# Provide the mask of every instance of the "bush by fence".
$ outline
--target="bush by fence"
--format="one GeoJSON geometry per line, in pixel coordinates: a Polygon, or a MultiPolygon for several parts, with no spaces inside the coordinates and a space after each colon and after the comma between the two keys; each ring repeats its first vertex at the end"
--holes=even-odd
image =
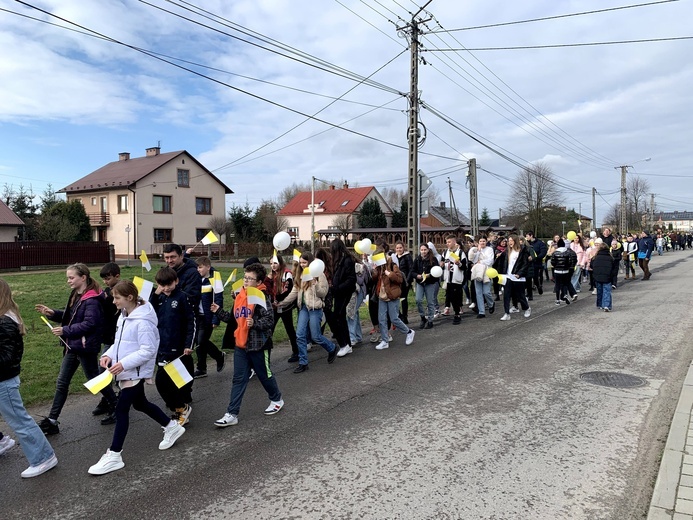
{"type": "Polygon", "coordinates": [[[24,242],[0,242],[0,269],[19,269],[40,266],[66,266],[78,262],[93,264],[106,263],[112,260],[111,248],[108,242],[62,242],[26,241],[24,242]]]}

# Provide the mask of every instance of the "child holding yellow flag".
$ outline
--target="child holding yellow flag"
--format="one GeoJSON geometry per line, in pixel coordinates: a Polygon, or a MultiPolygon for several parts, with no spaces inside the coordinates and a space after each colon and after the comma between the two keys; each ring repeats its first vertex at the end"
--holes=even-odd
{"type": "Polygon", "coordinates": [[[216,372],[221,372],[225,365],[225,356],[210,339],[214,329],[219,325],[219,318],[212,313],[210,309],[211,304],[214,303],[223,308],[223,291],[217,291],[212,283],[215,273],[209,257],[203,256],[196,260],[198,272],[202,282],[200,308],[198,314],[197,361],[197,368],[193,374],[195,378],[207,377],[207,354],[216,361],[216,372]]]}
{"type": "Polygon", "coordinates": [[[118,319],[116,342],[101,356],[100,365],[111,373],[116,379],[121,390],[115,410],[116,424],[112,442],[110,447],[97,463],[89,468],[88,473],[95,475],[102,475],[123,468],[122,449],[129,427],[129,414],[130,408],[143,412],[161,425],[164,432],[164,437],[158,448],[164,450],[170,448],[186,430],[176,421],[171,419],[157,406],[147,400],[144,388],[145,380],[150,382],[154,374],[155,363],[159,342],[158,318],[151,304],[139,298],[136,286],[130,281],[122,280],[113,287],[113,295],[114,303],[121,313],[118,319]]]}

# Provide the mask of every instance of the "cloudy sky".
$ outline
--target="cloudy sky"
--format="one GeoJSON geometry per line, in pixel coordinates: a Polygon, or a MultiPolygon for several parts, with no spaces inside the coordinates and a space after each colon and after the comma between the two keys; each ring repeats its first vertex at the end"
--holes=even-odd
{"type": "MultiPolygon", "coordinates": [[[[39,194],[50,184],[57,190],[117,158],[119,151],[143,157],[145,148],[161,144],[162,152],[186,149],[235,191],[226,204],[257,205],[294,182],[347,179],[352,185],[405,188],[407,176],[406,115],[410,73],[408,42],[397,33],[424,3],[410,0],[170,0],[0,0],[0,181],[4,184],[30,186],[39,194]]],[[[522,165],[543,160],[556,173],[566,205],[591,216],[591,187],[597,188],[597,222],[620,200],[620,164],[649,182],[659,211],[693,210],[691,159],[693,99],[693,39],[593,46],[511,49],[521,47],[691,37],[692,1],[649,2],[607,0],[469,0],[433,0],[425,7],[419,80],[426,137],[418,162],[447,202],[449,185],[457,205],[467,214],[470,196],[465,187],[466,160],[475,156],[479,166],[479,206],[495,217],[513,195],[508,185],[519,167],[473,140],[466,132],[522,165]]]]}

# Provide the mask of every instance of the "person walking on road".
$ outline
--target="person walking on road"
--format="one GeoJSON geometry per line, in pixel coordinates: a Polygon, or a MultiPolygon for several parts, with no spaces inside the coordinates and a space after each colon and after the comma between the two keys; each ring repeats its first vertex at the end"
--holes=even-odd
{"type": "Polygon", "coordinates": [[[516,300],[519,304],[524,312],[524,317],[529,318],[531,314],[531,308],[528,303],[525,293],[525,288],[526,278],[529,267],[529,252],[526,246],[521,246],[517,235],[510,235],[508,238],[508,247],[501,257],[499,262],[500,268],[498,271],[503,274],[506,278],[503,301],[505,314],[500,321],[506,321],[511,319],[510,314],[510,306],[511,298],[516,300]]]}
{"type": "Polygon", "coordinates": [[[597,251],[591,263],[596,286],[597,293],[596,304],[597,308],[609,313],[612,309],[612,278],[613,260],[608,246],[601,242],[597,247],[597,251]]]}
{"type": "Polygon", "coordinates": [[[642,281],[650,280],[651,274],[649,268],[649,263],[654,247],[654,242],[648,233],[644,230],[640,233],[640,238],[638,241],[638,251],[637,255],[639,265],[643,273],[642,281]]]}

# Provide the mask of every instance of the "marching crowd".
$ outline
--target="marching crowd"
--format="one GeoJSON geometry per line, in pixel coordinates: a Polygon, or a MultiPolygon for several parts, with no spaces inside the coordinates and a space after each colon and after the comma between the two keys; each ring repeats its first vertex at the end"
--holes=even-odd
{"type": "MultiPolygon", "coordinates": [[[[159,450],[170,449],[183,434],[191,416],[193,381],[207,375],[207,355],[215,361],[218,373],[225,368],[225,349],[233,349],[233,378],[227,410],[213,425],[222,428],[237,424],[242,400],[250,379],[256,375],[269,397],[265,415],[275,415],[285,404],[270,363],[275,326],[282,321],[293,351],[287,362],[296,364],[293,373],[305,373],[309,367],[308,353],[314,344],[327,351],[327,364],[353,353],[353,347],[364,340],[359,308],[367,304],[371,341],[379,351],[389,348],[395,329],[403,334],[405,346],[413,343],[417,332],[409,324],[408,293],[414,291],[419,330],[431,329],[440,315],[452,316],[452,325],[459,325],[465,306],[481,319],[493,314],[502,297],[502,321],[510,320],[514,312],[530,318],[535,291],[541,296],[550,282],[557,306],[575,301],[584,284],[596,298],[596,307],[606,312],[613,310],[612,290],[617,288],[621,264],[627,279],[636,277],[636,265],[643,281],[650,280],[649,260],[655,248],[661,253],[660,246],[647,232],[616,237],[605,227],[599,236],[593,231],[587,236],[573,232],[544,242],[528,231],[525,235],[445,237],[445,250],[440,253],[432,243],[421,244],[415,257],[398,241],[391,252],[387,242],[357,241],[354,255],[339,238],[314,254],[305,251],[289,267],[282,256],[275,253],[266,268],[256,256],[245,261],[242,285],[224,305],[223,292],[213,290],[214,269],[208,257],[193,259],[176,244],[166,244],[163,257],[167,265],[155,273],[156,287],[146,302],[132,281],[121,279],[119,265],[109,262],[100,271],[103,289],[84,264],[73,264],[65,271],[71,292],[63,310],[37,304],[36,311],[56,324],[51,330],[63,346],[63,357],[50,414],[37,424],[24,408],[18,387],[25,326],[8,284],[0,278],[0,415],[15,434],[30,464],[21,477],[35,477],[56,466],[58,460],[46,436],[59,434],[59,416],[68,396],[70,381],[80,365],[89,381],[107,370],[116,382],[101,388],[102,399],[93,412],[104,425],[116,424],[111,444],[102,458],[87,471],[99,476],[124,467],[122,451],[127,434],[131,407],[147,415],[164,430],[159,450]],[[144,383],[154,384],[168,412],[146,399],[144,383]],[[220,349],[210,340],[213,330],[222,322],[227,323],[220,349]],[[182,373],[168,369],[180,365],[182,373]],[[324,334],[328,326],[333,339],[324,334]],[[445,292],[440,304],[439,291],[445,292]]],[[[0,431],[0,455],[14,447],[15,441],[0,431]]],[[[692,244],[689,238],[676,244],[683,248],[692,244]]]]}

